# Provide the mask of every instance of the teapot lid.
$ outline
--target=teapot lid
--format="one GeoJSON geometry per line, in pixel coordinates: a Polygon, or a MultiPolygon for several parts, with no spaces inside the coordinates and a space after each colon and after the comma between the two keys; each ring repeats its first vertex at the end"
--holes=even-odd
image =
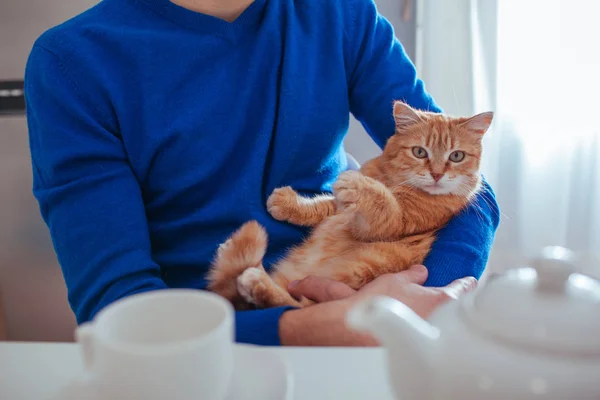
{"type": "Polygon", "coordinates": [[[533,349],[570,355],[600,356],[600,282],[593,278],[576,272],[574,253],[562,247],[550,247],[543,250],[541,256],[533,260],[530,267],[514,269],[491,279],[479,290],[465,299],[463,310],[469,322],[481,331],[494,337],[533,349]]]}

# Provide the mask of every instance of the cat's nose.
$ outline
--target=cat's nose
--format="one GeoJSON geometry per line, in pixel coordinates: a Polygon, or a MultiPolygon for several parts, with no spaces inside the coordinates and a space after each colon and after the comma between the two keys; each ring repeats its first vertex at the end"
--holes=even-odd
{"type": "Polygon", "coordinates": [[[435,182],[437,182],[445,175],[442,173],[436,173],[432,172],[430,173],[435,182]]]}

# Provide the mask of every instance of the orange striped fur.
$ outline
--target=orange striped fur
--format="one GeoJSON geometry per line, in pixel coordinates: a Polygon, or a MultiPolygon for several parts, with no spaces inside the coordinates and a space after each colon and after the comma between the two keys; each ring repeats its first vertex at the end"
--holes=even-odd
{"type": "Polygon", "coordinates": [[[209,274],[209,289],[227,298],[239,309],[291,305],[300,307],[312,304],[308,299],[295,300],[287,291],[288,282],[312,275],[340,280],[356,290],[380,275],[401,271],[415,264],[422,264],[430,250],[437,231],[465,207],[479,190],[481,178],[479,172],[483,136],[491,124],[493,113],[485,113],[469,118],[458,118],[415,110],[401,102],[394,102],[396,133],[389,139],[381,155],[367,162],[359,171],[343,172],[334,185],[333,193],[310,198],[300,196],[290,187],[279,188],[269,197],[267,206],[271,215],[278,220],[313,227],[312,234],[300,245],[289,250],[285,258],[275,265],[269,275],[263,267],[262,261],[267,245],[267,234],[257,222],[251,221],[242,226],[218,251],[209,274]]]}

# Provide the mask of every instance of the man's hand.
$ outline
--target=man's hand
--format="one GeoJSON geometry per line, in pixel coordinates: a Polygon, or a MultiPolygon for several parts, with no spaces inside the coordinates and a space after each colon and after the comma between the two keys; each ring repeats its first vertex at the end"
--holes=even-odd
{"type": "Polygon", "coordinates": [[[356,291],[345,284],[341,282],[326,278],[322,278],[314,276],[310,276],[300,281],[294,281],[289,284],[288,290],[291,295],[297,299],[304,297],[313,301],[320,303],[342,299],[356,294],[356,291]]]}
{"type": "Polygon", "coordinates": [[[429,274],[424,266],[414,266],[407,270],[399,273],[383,275],[356,291],[340,282],[322,278],[308,277],[301,281],[290,283],[289,292],[296,297],[304,296],[320,304],[305,308],[286,312],[280,320],[280,333],[282,344],[287,345],[363,346],[378,345],[372,337],[352,332],[345,326],[345,314],[357,302],[370,295],[385,295],[401,301],[423,318],[428,318],[434,310],[446,302],[459,297],[476,286],[477,281],[470,277],[460,279],[445,287],[439,288],[428,288],[422,286],[429,274]]]}

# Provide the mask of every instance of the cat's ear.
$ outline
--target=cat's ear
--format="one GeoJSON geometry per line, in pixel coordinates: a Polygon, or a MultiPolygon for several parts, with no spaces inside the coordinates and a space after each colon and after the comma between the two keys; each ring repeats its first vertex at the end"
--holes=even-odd
{"type": "Polygon", "coordinates": [[[396,125],[396,129],[399,130],[404,129],[412,125],[423,121],[415,110],[411,107],[405,103],[400,101],[395,101],[394,104],[393,113],[396,125]]]}
{"type": "Polygon", "coordinates": [[[474,116],[466,120],[459,125],[463,127],[476,134],[481,135],[485,134],[489,128],[492,122],[494,114],[493,112],[486,112],[474,116]]]}

